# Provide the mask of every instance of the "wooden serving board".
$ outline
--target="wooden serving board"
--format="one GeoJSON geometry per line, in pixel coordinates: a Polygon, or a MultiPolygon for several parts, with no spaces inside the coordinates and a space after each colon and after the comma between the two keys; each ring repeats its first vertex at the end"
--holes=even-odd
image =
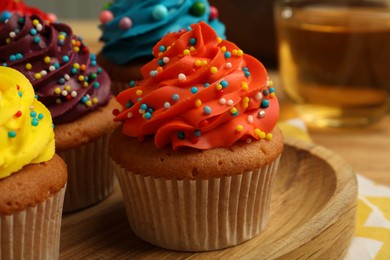
{"type": "Polygon", "coordinates": [[[297,259],[341,259],[346,253],[354,233],[356,211],[357,189],[356,177],[352,169],[341,159],[333,153],[321,147],[297,139],[287,138],[284,153],[281,160],[280,168],[274,188],[270,220],[266,229],[260,234],[254,238],[237,246],[217,251],[197,253],[170,251],[153,246],[139,239],[131,230],[126,217],[119,186],[116,186],[114,193],[100,204],[76,213],[64,215],[62,226],[60,259],[184,259],[188,258],[195,259],[272,259],[276,258],[297,259]]]}

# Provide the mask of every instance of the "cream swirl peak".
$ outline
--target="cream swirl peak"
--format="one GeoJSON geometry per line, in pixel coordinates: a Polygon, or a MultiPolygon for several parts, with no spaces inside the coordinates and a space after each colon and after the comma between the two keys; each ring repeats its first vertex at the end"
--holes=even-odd
{"type": "Polygon", "coordinates": [[[100,15],[102,34],[100,40],[105,42],[102,52],[104,56],[113,63],[122,65],[127,64],[137,58],[151,56],[151,51],[153,47],[163,36],[169,32],[175,32],[189,25],[202,21],[207,22],[217,33],[221,37],[225,38],[225,26],[218,20],[218,11],[214,6],[210,6],[207,0],[116,0],[107,5],[106,9],[100,15]]]}
{"type": "Polygon", "coordinates": [[[206,149],[218,147],[228,147],[240,140],[249,142],[255,140],[272,138],[271,132],[277,123],[279,112],[279,106],[272,83],[268,78],[266,70],[262,64],[252,56],[246,54],[233,43],[219,38],[211,27],[203,21],[176,33],[171,33],[162,38],[153,49],[154,59],[142,68],[143,80],[130,83],[131,87],[118,95],[117,100],[123,105],[123,111],[117,111],[115,120],[124,121],[123,128],[123,133],[129,136],[142,138],[153,134],[156,147],[162,147],[170,143],[174,149],[186,146],[201,149],[206,149]]]}
{"type": "Polygon", "coordinates": [[[21,72],[30,80],[39,99],[50,111],[55,124],[71,122],[103,105],[107,104],[111,96],[110,81],[106,73],[97,65],[95,55],[91,54],[81,37],[75,36],[69,26],[59,23],[53,23],[49,24],[43,21],[37,16],[27,16],[13,15],[4,23],[0,23],[0,64],[14,68],[21,72]]]}
{"type": "Polygon", "coordinates": [[[29,81],[19,72],[13,69],[4,67],[0,67],[0,163],[0,179],[6,177],[22,168],[26,165],[33,163],[38,163],[50,160],[54,154],[54,134],[51,115],[45,106],[35,98],[33,89],[29,81]]]}

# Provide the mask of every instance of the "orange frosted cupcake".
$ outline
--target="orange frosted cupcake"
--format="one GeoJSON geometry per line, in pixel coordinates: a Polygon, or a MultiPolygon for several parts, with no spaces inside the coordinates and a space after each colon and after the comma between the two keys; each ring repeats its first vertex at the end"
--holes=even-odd
{"type": "Polygon", "coordinates": [[[167,34],[153,49],[154,59],[143,67],[142,72],[144,78],[135,86],[120,93],[117,98],[124,108],[117,113],[115,120],[122,121],[123,125],[114,132],[110,140],[109,153],[114,163],[122,192],[130,225],[134,233],[146,241],[168,249],[191,251],[214,250],[236,245],[254,237],[265,227],[268,221],[272,185],[283,146],[283,137],[279,129],[275,127],[278,118],[279,108],[274,89],[262,64],[254,58],[243,53],[235,44],[219,38],[211,27],[202,22],[193,25],[185,31],[167,34]]]}
{"type": "Polygon", "coordinates": [[[27,79],[20,73],[10,68],[0,67],[0,187],[0,259],[57,259],[59,255],[59,250],[61,219],[63,202],[67,177],[67,170],[64,161],[54,153],[54,135],[51,116],[48,110],[35,98],[33,88],[27,79]]]}

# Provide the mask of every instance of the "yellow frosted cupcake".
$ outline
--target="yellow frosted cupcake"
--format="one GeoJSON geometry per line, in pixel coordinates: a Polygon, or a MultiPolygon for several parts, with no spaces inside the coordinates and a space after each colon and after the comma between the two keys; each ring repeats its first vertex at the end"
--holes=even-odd
{"type": "Polygon", "coordinates": [[[137,235],[148,242],[169,249],[189,251],[214,250],[236,245],[254,237],[267,225],[273,181],[283,147],[283,137],[279,129],[275,127],[278,118],[279,108],[274,89],[262,64],[254,58],[246,54],[233,43],[218,38],[214,30],[204,22],[193,25],[185,31],[167,34],[153,49],[154,59],[142,68],[143,79],[135,86],[120,93],[116,98],[123,107],[114,118],[124,124],[111,135],[109,152],[114,164],[123,195],[130,226],[137,235]]]}
{"type": "Polygon", "coordinates": [[[62,159],[54,153],[55,142],[52,121],[50,113],[44,105],[37,100],[30,82],[20,73],[10,68],[0,67],[0,201],[0,255],[2,259],[23,259],[27,257],[37,259],[56,259],[59,255],[59,246],[62,208],[67,178],[66,166],[62,159]]]}

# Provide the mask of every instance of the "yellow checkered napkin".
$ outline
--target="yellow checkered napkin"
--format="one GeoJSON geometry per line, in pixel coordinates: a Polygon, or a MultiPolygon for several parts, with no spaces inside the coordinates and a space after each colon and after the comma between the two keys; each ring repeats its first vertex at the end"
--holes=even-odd
{"type": "MultiPolygon", "coordinates": [[[[379,185],[368,179],[358,174],[357,176],[358,182],[358,198],[357,219],[355,236],[345,259],[352,260],[390,260],[390,187],[379,185]]],[[[281,122],[278,124],[284,134],[304,139],[310,141],[310,137],[304,124],[299,118],[281,122]]]]}

